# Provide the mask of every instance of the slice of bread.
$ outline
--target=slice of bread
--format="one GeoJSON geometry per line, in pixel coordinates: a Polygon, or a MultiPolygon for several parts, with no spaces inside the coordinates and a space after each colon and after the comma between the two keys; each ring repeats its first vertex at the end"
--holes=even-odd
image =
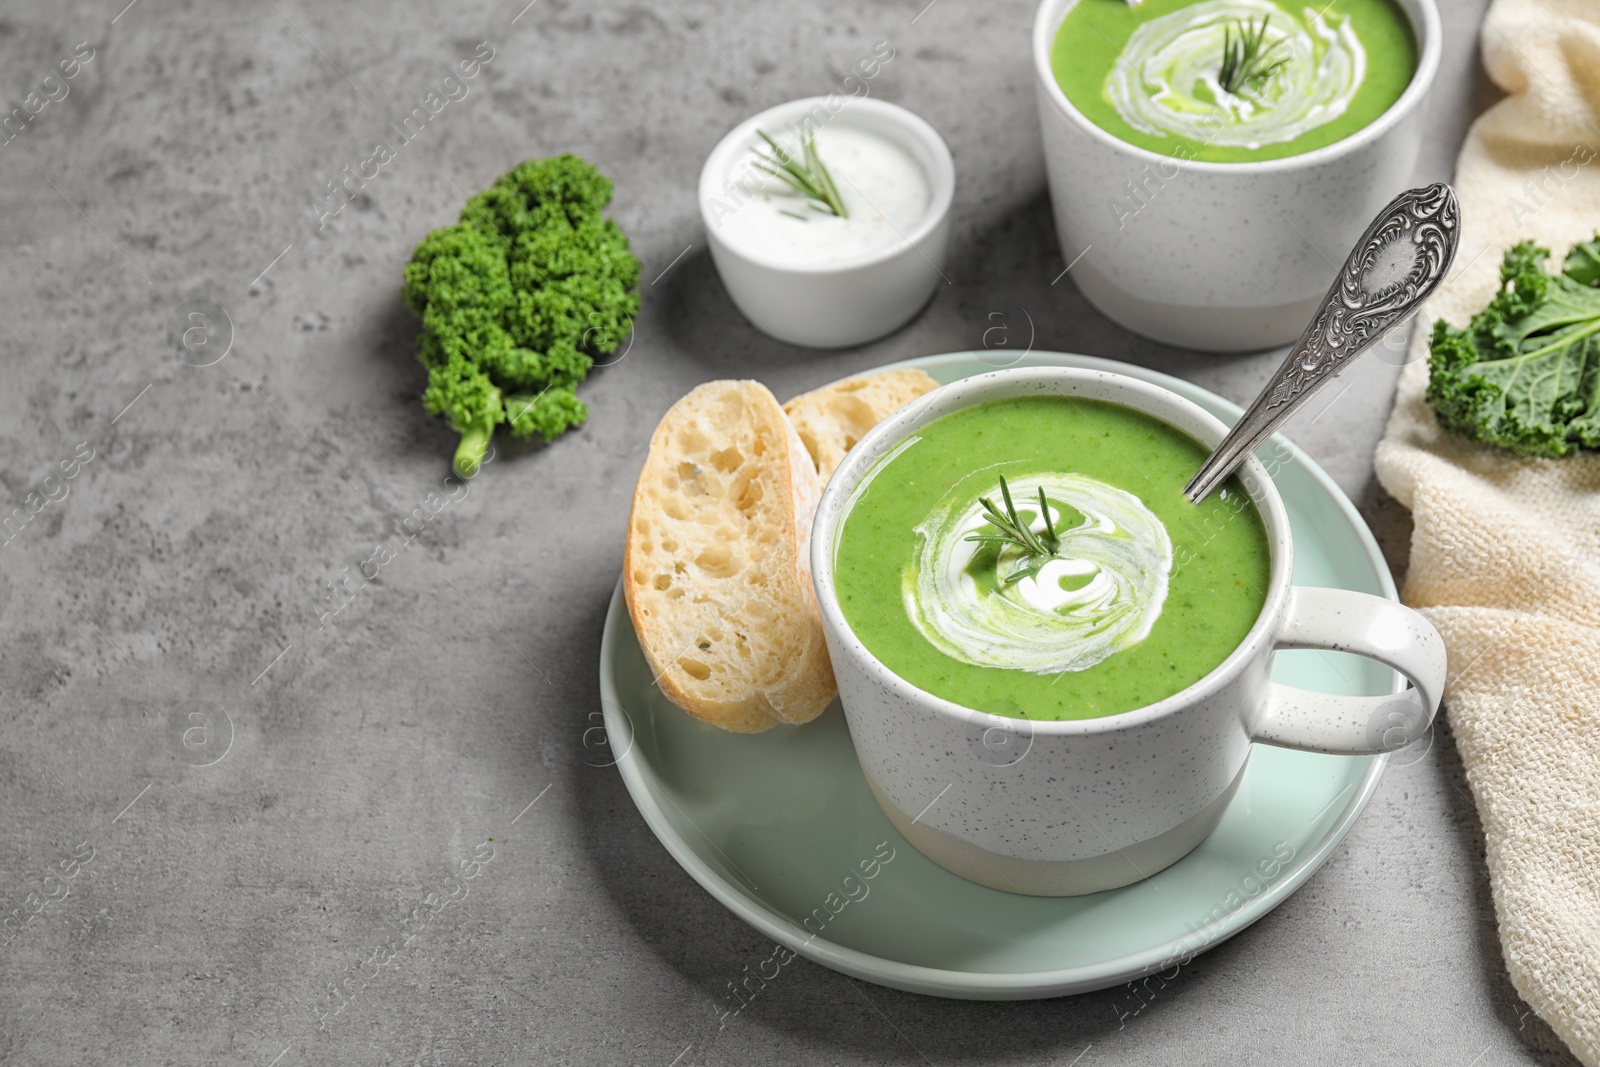
{"type": "Polygon", "coordinates": [[[847,451],[871,428],[894,411],[938,386],[938,382],[919,369],[897,369],[848,379],[795,397],[785,404],[784,408],[811,458],[823,483],[827,482],[847,451]]]}
{"type": "Polygon", "coordinates": [[[821,489],[813,464],[772,393],[755,381],[713,381],[697,387],[669,410],[656,430],[634,494],[624,558],[624,590],[635,630],[661,691],[675,704],[700,719],[735,732],[759,732],[777,724],[809,722],[823,711],[837,691],[812,585],[809,557],[810,528],[821,489]]]}

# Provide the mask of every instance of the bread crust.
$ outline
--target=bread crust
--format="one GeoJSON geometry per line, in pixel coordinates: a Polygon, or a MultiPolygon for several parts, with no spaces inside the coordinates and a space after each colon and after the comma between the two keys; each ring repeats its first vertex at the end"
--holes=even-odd
{"type": "Polygon", "coordinates": [[[624,558],[624,593],[636,633],[661,691],[675,704],[697,718],[734,732],[760,732],[780,723],[800,724],[819,716],[837,692],[812,584],[809,557],[810,527],[822,489],[813,462],[775,398],[760,382],[723,380],[700,385],[670,408],[655,431],[633,498],[624,558]]]}

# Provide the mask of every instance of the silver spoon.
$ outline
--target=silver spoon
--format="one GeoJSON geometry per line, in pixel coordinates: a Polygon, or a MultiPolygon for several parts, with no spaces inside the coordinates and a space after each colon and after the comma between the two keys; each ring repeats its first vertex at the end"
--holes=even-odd
{"type": "Polygon", "coordinates": [[[1453,261],[1459,241],[1459,207],[1452,187],[1440,183],[1402,193],[1379,213],[1357,242],[1307,329],[1260,394],[1183,490],[1190,503],[1198,503],[1292,414],[1388,331],[1409,317],[1443,280],[1453,261]]]}

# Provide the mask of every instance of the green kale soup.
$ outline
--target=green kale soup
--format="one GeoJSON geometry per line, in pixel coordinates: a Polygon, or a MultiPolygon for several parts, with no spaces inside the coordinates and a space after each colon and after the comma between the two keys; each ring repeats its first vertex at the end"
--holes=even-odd
{"type": "Polygon", "coordinates": [[[835,545],[834,583],[844,616],[859,639],[889,670],[927,692],[981,711],[1039,720],[1085,719],[1129,711],[1173,695],[1210,673],[1241,643],[1261,613],[1271,558],[1263,522],[1235,478],[1194,506],[1181,491],[1209,452],[1178,429],[1121,405],[1065,397],[1027,397],[975,405],[932,421],[877,464],[857,487],[835,545]]]}
{"type": "Polygon", "coordinates": [[[1293,156],[1332,144],[1374,122],[1400,98],[1418,68],[1418,48],[1408,19],[1392,0],[1338,0],[1302,5],[1285,0],[1145,0],[1134,8],[1122,0],[1080,0],[1065,15],[1053,42],[1051,61],[1054,76],[1069,101],[1094,124],[1123,141],[1165,155],[1201,161],[1238,162],[1293,156]]]}

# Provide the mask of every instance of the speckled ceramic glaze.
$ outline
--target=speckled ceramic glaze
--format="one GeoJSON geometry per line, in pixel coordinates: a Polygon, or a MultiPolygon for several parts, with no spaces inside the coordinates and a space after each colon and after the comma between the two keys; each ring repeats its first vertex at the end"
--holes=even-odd
{"type": "Polygon", "coordinates": [[[1288,343],[1300,336],[1350,248],[1372,217],[1409,184],[1423,134],[1423,102],[1440,63],[1440,23],[1434,0],[1396,0],[1411,22],[1418,44],[1419,67],[1401,98],[1374,122],[1332,145],[1299,155],[1261,162],[1193,162],[1162,155],[1125,143],[1092,123],[1067,100],[1051,69],[1051,44],[1065,14],[1078,0],[1042,0],[1032,33],[1036,92],[1056,227],[1068,272],[1084,296],[1102,312],[1128,329],[1167,343],[1206,350],[1241,351],[1288,343]]]}
{"type": "Polygon", "coordinates": [[[1445,656],[1440,636],[1421,615],[1383,598],[1361,593],[1291,586],[1292,548],[1285,508],[1264,467],[1253,457],[1240,469],[1241,481],[1262,516],[1271,550],[1270,582],[1261,615],[1241,646],[1197,684],[1156,704],[1117,715],[1077,721],[1032,721],[998,716],[962,707],[912,686],[877,661],[845,621],[833,588],[833,555],[852,491],[873,464],[929,421],[972,404],[1027,395],[1064,395],[1124,404],[1168,422],[1210,447],[1225,435],[1222,423],[1192,403],[1156,385],[1099,370],[1019,369],[982,375],[938,388],[879,424],[847,455],[822,496],[813,530],[811,567],[849,730],[865,776],[891,823],[926,856],[955,873],[998,889],[1038,895],[1075,895],[1123,886],[1148,876],[1186,855],[1211,831],[1242,775],[1253,741],[1325,753],[1370,754],[1401,748],[1427,729],[1445,683],[1445,656]],[[1268,680],[1275,648],[1331,648],[1377,659],[1407,676],[1415,688],[1399,696],[1332,696],[1284,686],[1268,680]]]}

